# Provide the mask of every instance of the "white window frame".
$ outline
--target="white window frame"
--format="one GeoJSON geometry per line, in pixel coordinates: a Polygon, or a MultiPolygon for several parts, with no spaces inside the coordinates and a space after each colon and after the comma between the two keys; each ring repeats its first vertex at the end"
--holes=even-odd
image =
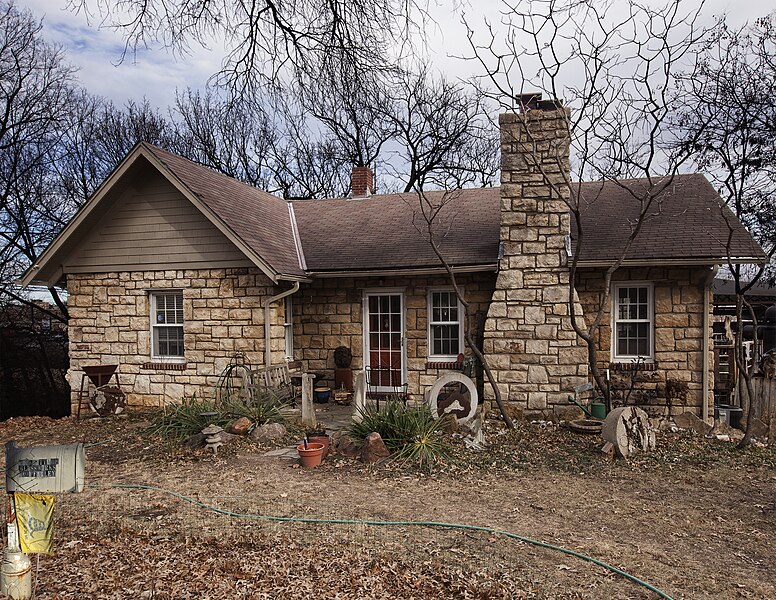
{"type": "Polygon", "coordinates": [[[455,294],[454,288],[447,286],[429,288],[427,294],[427,340],[428,348],[427,352],[429,362],[448,362],[457,360],[459,354],[464,353],[464,322],[465,316],[463,306],[455,294]],[[457,322],[458,326],[458,352],[453,355],[439,355],[433,353],[432,325],[452,325],[457,322]],[[458,319],[455,321],[433,321],[433,293],[446,292],[453,294],[456,299],[458,319]]]}
{"type": "Polygon", "coordinates": [[[155,289],[149,291],[150,325],[150,353],[152,360],[173,363],[185,363],[185,332],[184,328],[185,320],[185,316],[181,323],[169,324],[160,324],[156,322],[157,304],[157,300],[160,296],[179,295],[181,298],[181,308],[183,305],[183,290],[179,289],[155,289]],[[180,328],[184,335],[184,342],[183,355],[160,355],[155,352],[155,331],[162,328],[174,328],[180,328]]]}
{"type": "Polygon", "coordinates": [[[647,281],[624,281],[612,284],[611,299],[611,361],[616,362],[634,362],[640,360],[648,362],[654,362],[655,352],[655,324],[654,301],[654,283],[647,281]],[[649,355],[618,355],[618,327],[619,323],[648,323],[649,341],[649,355]],[[625,288],[647,288],[647,319],[620,319],[618,307],[619,291],[625,288]]]}
{"type": "Polygon", "coordinates": [[[293,352],[294,348],[293,341],[293,307],[292,296],[288,296],[285,298],[284,309],[284,329],[285,351],[286,360],[290,361],[294,361],[293,352]]]}
{"type": "MultiPolygon", "coordinates": [[[[408,378],[408,368],[406,334],[406,300],[404,287],[377,287],[363,289],[362,306],[362,340],[364,351],[362,361],[365,369],[370,369],[370,357],[371,349],[369,337],[370,330],[369,317],[369,300],[372,296],[395,295],[400,296],[400,313],[401,325],[400,329],[401,339],[401,383],[406,382],[408,378]]],[[[390,386],[368,385],[369,391],[395,393],[397,390],[396,386],[390,386]]]]}

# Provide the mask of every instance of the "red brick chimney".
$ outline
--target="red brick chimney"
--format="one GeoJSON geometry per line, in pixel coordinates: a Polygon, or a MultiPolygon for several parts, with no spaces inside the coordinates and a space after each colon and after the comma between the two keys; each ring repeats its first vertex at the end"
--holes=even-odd
{"type": "Polygon", "coordinates": [[[373,174],[371,168],[364,166],[355,166],[352,168],[351,189],[353,198],[365,198],[371,196],[373,189],[373,174]]]}

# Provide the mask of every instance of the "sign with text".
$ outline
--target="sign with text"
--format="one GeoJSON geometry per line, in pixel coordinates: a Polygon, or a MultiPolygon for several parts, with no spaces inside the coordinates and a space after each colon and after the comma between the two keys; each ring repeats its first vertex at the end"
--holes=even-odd
{"type": "Polygon", "coordinates": [[[37,492],[42,493],[79,492],[83,490],[85,475],[85,454],[83,444],[77,444],[28,448],[19,448],[13,440],[6,444],[6,492],[37,492]]]}

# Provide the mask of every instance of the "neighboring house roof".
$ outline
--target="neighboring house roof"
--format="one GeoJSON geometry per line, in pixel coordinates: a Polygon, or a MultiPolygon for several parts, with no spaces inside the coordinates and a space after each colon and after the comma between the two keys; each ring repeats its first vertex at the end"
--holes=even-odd
{"type": "MultiPolygon", "coordinates": [[[[761,301],[776,302],[776,286],[771,285],[765,281],[759,281],[746,291],[746,295],[749,300],[755,299],[761,301]]],[[[726,298],[735,300],[736,291],[735,280],[718,277],[714,279],[713,290],[715,297],[715,302],[719,299],[726,298]]],[[[748,283],[742,280],[741,285],[744,286],[748,283]]]]}
{"type": "MultiPolygon", "coordinates": [[[[112,188],[129,175],[132,164],[144,158],[174,184],[189,200],[249,258],[273,279],[300,280],[309,276],[409,270],[440,269],[440,262],[428,242],[426,224],[419,211],[420,199],[416,193],[374,195],[367,198],[286,201],[147,143],[139,143],[21,279],[22,284],[54,281],[63,256],[72,248],[77,231],[93,226],[95,219],[89,217],[112,188]]],[[[743,262],[764,261],[764,254],[702,175],[681,175],[673,178],[628,254],[626,264],[714,264],[729,260],[743,262]],[[733,238],[728,250],[725,245],[730,230],[733,238]]],[[[433,205],[443,204],[433,228],[441,253],[450,264],[462,269],[495,269],[499,261],[500,188],[479,188],[442,192],[428,192],[426,197],[433,205]]],[[[580,260],[580,266],[603,265],[617,259],[630,231],[630,224],[638,213],[638,204],[627,190],[636,191],[644,184],[639,179],[620,183],[584,183],[580,186],[582,197],[582,216],[586,234],[580,260]]]]}

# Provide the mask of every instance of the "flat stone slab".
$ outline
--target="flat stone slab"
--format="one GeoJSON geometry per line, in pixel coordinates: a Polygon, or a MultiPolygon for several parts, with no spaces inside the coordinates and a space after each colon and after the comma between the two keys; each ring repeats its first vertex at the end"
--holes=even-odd
{"type": "Polygon", "coordinates": [[[267,452],[261,455],[270,458],[293,459],[298,458],[298,454],[295,446],[291,447],[288,447],[276,449],[267,452]]]}

